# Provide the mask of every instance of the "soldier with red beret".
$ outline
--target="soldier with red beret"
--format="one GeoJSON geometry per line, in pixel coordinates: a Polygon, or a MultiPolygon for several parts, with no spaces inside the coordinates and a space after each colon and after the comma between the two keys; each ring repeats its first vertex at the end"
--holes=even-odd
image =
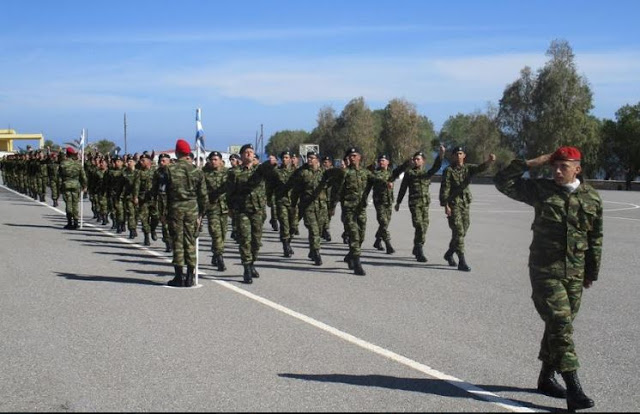
{"type": "Polygon", "coordinates": [[[558,398],[566,398],[569,411],[593,407],[595,402],[584,393],[577,375],[579,364],[573,338],[573,323],[580,307],[583,288],[590,288],[598,276],[601,260],[603,233],[603,212],[602,201],[596,190],[580,179],[582,155],[576,147],[564,146],[551,153],[528,160],[516,160],[495,175],[494,180],[497,189],[509,197],[534,207],[533,240],[530,248],[529,269],[534,305],[545,324],[545,328],[538,357],[542,362],[542,367],[538,380],[538,390],[543,394],[558,398]],[[539,167],[550,164],[554,179],[527,179],[522,176],[528,169],[539,167]],[[555,377],[556,371],[560,373],[566,384],[566,389],[559,384],[555,377]]]}

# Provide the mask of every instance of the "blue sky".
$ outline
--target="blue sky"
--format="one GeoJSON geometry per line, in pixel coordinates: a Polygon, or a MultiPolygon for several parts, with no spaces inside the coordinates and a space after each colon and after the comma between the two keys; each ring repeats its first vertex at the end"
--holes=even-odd
{"type": "Polygon", "coordinates": [[[497,104],[506,85],[516,80],[525,64],[537,70],[547,60],[545,53],[552,39],[566,39],[573,47],[579,72],[588,78],[594,94],[594,116],[611,119],[622,105],[640,103],[640,2],[634,1],[403,1],[190,1],[25,1],[0,0],[1,29],[0,36],[0,129],[9,127],[25,133],[41,133],[58,144],[78,137],[81,129],[88,128],[90,140],[111,139],[123,148],[123,114],[127,113],[128,152],[171,149],[180,136],[192,142],[195,136],[195,108],[201,108],[207,149],[226,150],[227,146],[252,142],[263,123],[265,143],[272,134],[282,129],[314,129],[319,108],[330,105],[339,113],[348,101],[362,95],[371,109],[381,109],[393,98],[406,98],[439,129],[449,116],[485,109],[488,102],[497,104]]]}

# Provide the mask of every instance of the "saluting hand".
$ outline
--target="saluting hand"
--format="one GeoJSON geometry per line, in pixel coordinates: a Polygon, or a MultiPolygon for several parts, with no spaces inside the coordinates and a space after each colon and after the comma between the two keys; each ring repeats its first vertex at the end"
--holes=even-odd
{"type": "Polygon", "coordinates": [[[527,167],[532,168],[541,166],[546,164],[549,163],[552,155],[553,154],[549,153],[540,156],[533,159],[527,160],[526,163],[527,167]]]}
{"type": "Polygon", "coordinates": [[[441,159],[444,158],[445,153],[446,151],[446,147],[442,144],[440,144],[439,149],[439,156],[441,159]]]}
{"type": "Polygon", "coordinates": [[[490,154],[489,155],[487,161],[488,163],[492,163],[495,162],[496,158],[496,155],[492,153],[490,154]]]}

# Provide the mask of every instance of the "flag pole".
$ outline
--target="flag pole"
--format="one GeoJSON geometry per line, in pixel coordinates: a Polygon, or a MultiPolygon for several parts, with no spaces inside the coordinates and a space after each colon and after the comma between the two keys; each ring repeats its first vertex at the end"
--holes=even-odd
{"type": "MultiPolygon", "coordinates": [[[[201,120],[201,109],[197,107],[196,112],[196,138],[195,142],[196,146],[196,168],[200,168],[200,152],[201,148],[200,142],[201,120]]],[[[199,281],[199,244],[200,236],[199,238],[200,226],[203,224],[197,219],[197,226],[198,237],[196,237],[196,244],[195,248],[196,252],[196,263],[194,271],[194,285],[197,286],[199,281]]]]}
{"type": "MultiPolygon", "coordinates": [[[[85,137],[85,131],[83,127],[81,134],[81,161],[82,173],[84,173],[84,162],[85,143],[84,145],[85,137]]],[[[81,186],[80,205],[80,229],[84,228],[83,227],[83,223],[84,197],[84,190],[81,186]]]]}

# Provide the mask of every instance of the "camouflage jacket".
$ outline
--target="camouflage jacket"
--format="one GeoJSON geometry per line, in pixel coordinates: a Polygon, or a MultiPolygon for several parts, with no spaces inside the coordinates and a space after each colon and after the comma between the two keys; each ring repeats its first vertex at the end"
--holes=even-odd
{"type": "Polygon", "coordinates": [[[154,171],[153,167],[147,169],[142,168],[137,171],[136,176],[134,181],[133,192],[133,196],[141,202],[149,201],[151,198],[151,193],[153,181],[154,171]]]}
{"type": "Polygon", "coordinates": [[[406,171],[401,184],[396,204],[400,205],[408,189],[409,191],[409,206],[429,206],[430,202],[430,196],[429,189],[432,177],[440,168],[442,161],[439,155],[435,160],[433,165],[428,171],[423,168],[411,168],[406,171]]]}
{"type": "Polygon", "coordinates": [[[210,164],[206,164],[203,168],[204,177],[208,196],[208,209],[216,208],[223,213],[228,213],[227,190],[227,181],[228,173],[226,169],[215,170],[210,164]]]}
{"type": "Polygon", "coordinates": [[[439,197],[440,205],[444,206],[448,204],[451,207],[457,206],[462,207],[468,206],[472,200],[472,196],[469,187],[469,185],[473,176],[488,169],[490,163],[484,163],[479,165],[471,164],[465,164],[458,166],[451,165],[444,170],[440,187],[439,197]]]}
{"type": "Polygon", "coordinates": [[[266,161],[257,166],[232,168],[228,170],[227,190],[229,206],[235,212],[254,213],[265,208],[266,204],[266,198],[264,190],[264,181],[272,174],[273,168],[269,161],[266,161]]]}
{"type": "Polygon", "coordinates": [[[282,205],[289,206],[291,205],[292,181],[292,177],[297,170],[292,167],[287,168],[280,166],[274,170],[273,182],[274,186],[274,195],[276,203],[282,205]]]}
{"type": "Polygon", "coordinates": [[[498,190],[514,200],[521,201],[534,207],[535,216],[532,226],[533,240],[530,246],[529,266],[533,278],[584,277],[589,280],[597,280],[601,261],[603,234],[603,210],[601,198],[589,184],[581,183],[577,190],[570,193],[550,179],[526,179],[521,176],[527,169],[525,160],[513,160],[510,165],[496,174],[494,182],[498,190]]]}
{"type": "Polygon", "coordinates": [[[190,162],[180,158],[175,164],[172,164],[167,167],[167,197],[171,206],[181,202],[197,202],[198,214],[203,215],[206,209],[207,199],[206,187],[203,172],[190,162]]]}
{"type": "Polygon", "coordinates": [[[121,198],[123,194],[124,183],[123,170],[122,168],[117,169],[115,168],[110,168],[106,174],[107,176],[106,181],[107,193],[110,197],[121,198]]]}
{"type": "Polygon", "coordinates": [[[66,159],[60,164],[58,178],[58,186],[60,191],[75,190],[81,190],[82,188],[86,188],[87,182],[86,176],[80,162],[70,159],[66,159]]]}
{"type": "Polygon", "coordinates": [[[343,178],[340,187],[340,200],[342,208],[355,209],[363,209],[366,205],[366,196],[365,191],[370,180],[373,179],[373,175],[370,170],[363,168],[355,168],[353,165],[341,171],[343,172],[343,178]]]}
{"type": "Polygon", "coordinates": [[[133,197],[134,193],[134,183],[137,178],[139,171],[134,169],[133,171],[128,168],[124,168],[122,173],[123,179],[123,196],[126,198],[133,197]]]}

